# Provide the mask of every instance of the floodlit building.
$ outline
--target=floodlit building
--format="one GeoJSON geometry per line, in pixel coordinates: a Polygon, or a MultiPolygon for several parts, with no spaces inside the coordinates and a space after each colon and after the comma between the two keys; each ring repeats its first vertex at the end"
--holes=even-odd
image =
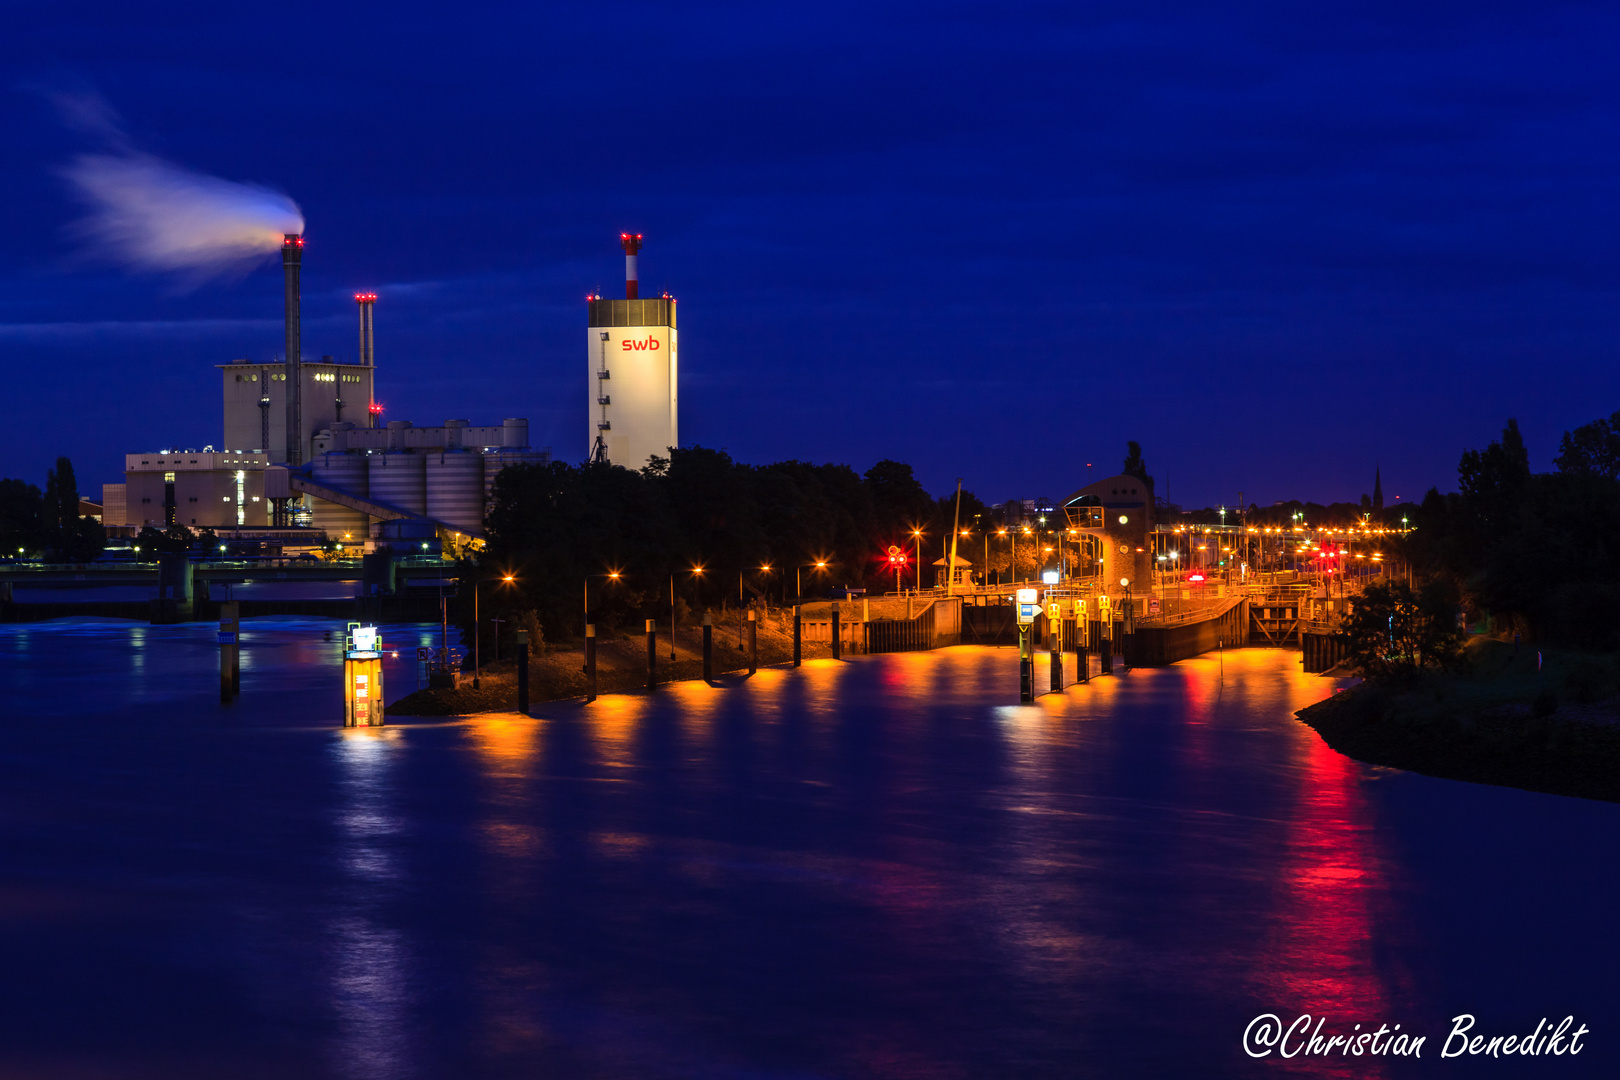
{"type": "MultiPolygon", "coordinates": [[[[120,530],[177,525],[247,534],[252,530],[272,530],[280,540],[298,534],[310,539],[368,543],[389,529],[424,536],[482,537],[496,476],[510,465],[549,461],[548,451],[530,449],[528,421],[517,417],[489,427],[452,419],[437,427],[419,428],[404,420],[377,426],[380,409],[375,402],[374,293],[356,294],[360,323],[358,363],[340,363],[333,358],[257,363],[242,359],[218,366],[223,382],[223,449],[166,450],[126,455],[125,483],[103,486],[103,525],[120,530]]],[[[283,245],[287,356],[299,357],[301,335],[299,285],[303,239],[289,234],[283,245]]]]}
{"type": "Polygon", "coordinates": [[[638,234],[620,235],[626,261],[626,299],[588,298],[588,452],[591,460],[609,462],[633,469],[643,468],[653,456],[667,457],[671,447],[678,446],[678,349],[676,301],[668,296],[640,299],[637,263],[642,237],[638,234]]]}

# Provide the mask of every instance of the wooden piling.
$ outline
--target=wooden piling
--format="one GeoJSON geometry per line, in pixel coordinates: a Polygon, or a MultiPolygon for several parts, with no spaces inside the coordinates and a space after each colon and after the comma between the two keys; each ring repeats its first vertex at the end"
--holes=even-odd
{"type": "Polygon", "coordinates": [[[713,676],[712,656],[713,652],[713,629],[711,616],[705,612],[702,624],[702,676],[705,682],[712,682],[713,676]]]}
{"type": "Polygon", "coordinates": [[[753,675],[757,673],[758,660],[757,613],[753,610],[749,610],[747,614],[748,642],[750,652],[749,669],[749,674],[753,675]]]}
{"type": "Polygon", "coordinates": [[[650,619],[645,621],[647,665],[647,690],[654,690],[657,684],[656,673],[656,624],[655,620],[650,619]]]}
{"type": "Polygon", "coordinates": [[[516,634],[518,711],[526,717],[529,713],[529,633],[520,629],[516,634]]]}
{"type": "Polygon", "coordinates": [[[597,699],[596,630],[594,624],[587,623],[585,627],[585,662],[587,689],[587,702],[593,702],[597,699]]]}

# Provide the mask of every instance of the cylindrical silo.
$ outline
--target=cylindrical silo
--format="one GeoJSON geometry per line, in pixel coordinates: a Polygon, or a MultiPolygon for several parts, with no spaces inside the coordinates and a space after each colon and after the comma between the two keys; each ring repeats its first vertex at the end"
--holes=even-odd
{"type": "MultiPolygon", "coordinates": [[[[367,464],[364,455],[330,451],[315,457],[312,463],[312,478],[315,482],[361,498],[366,497],[369,489],[367,464]]],[[[312,496],[311,505],[313,526],[325,530],[329,540],[363,542],[368,536],[369,517],[361,512],[312,496]]]]}
{"type": "Polygon", "coordinates": [[[454,449],[426,455],[426,514],[460,532],[482,536],[484,511],[483,455],[471,451],[454,449]]]}
{"type": "Polygon", "coordinates": [[[391,450],[383,453],[375,453],[368,456],[370,499],[416,514],[426,514],[425,457],[417,453],[391,450]]]}
{"type": "Polygon", "coordinates": [[[528,420],[523,418],[508,418],[503,421],[502,446],[507,449],[518,449],[527,447],[529,438],[528,427],[528,420]]]}
{"type": "Polygon", "coordinates": [[[493,494],[495,479],[503,469],[511,465],[533,463],[544,463],[550,460],[549,452],[542,450],[517,449],[519,450],[504,450],[483,454],[483,484],[486,512],[493,504],[493,494]]]}

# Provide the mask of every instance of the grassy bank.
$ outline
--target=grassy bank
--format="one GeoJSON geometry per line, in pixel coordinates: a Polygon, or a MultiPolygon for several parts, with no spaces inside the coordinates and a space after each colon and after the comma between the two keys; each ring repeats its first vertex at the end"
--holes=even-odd
{"type": "MultiPolygon", "coordinates": [[[[459,689],[419,689],[386,706],[387,716],[455,716],[517,710],[517,662],[507,659],[484,665],[477,690],[472,687],[471,672],[464,674],[459,689]]],[[[530,661],[530,702],[581,698],[586,692],[582,645],[567,648],[550,648],[530,661]]],[[[600,639],[597,651],[599,694],[638,690],[646,687],[646,651],[644,635],[600,639]]],[[[657,675],[659,683],[697,679],[702,677],[701,626],[682,626],[677,634],[673,661],[667,626],[659,632],[657,675]]],[[[713,670],[717,675],[747,669],[749,659],[744,647],[739,649],[736,623],[714,626],[713,670]]],[[[758,628],[759,660],[760,667],[791,662],[792,636],[766,624],[758,628]]],[[[806,642],[802,654],[805,659],[831,656],[830,647],[806,642]]]]}
{"type": "Polygon", "coordinates": [[[1484,640],[1470,646],[1465,667],[1456,673],[1427,675],[1407,687],[1364,683],[1299,712],[1300,719],[1318,731],[1331,747],[1359,760],[1439,777],[1620,802],[1620,669],[1614,658],[1566,651],[1545,651],[1539,672],[1536,649],[1484,640]]]}

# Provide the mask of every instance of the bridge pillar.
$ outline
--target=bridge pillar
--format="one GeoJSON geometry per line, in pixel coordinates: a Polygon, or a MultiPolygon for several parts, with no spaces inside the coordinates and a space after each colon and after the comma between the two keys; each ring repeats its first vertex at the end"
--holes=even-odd
{"type": "Polygon", "coordinates": [[[189,620],[193,614],[193,566],[186,552],[159,554],[159,578],[158,593],[151,606],[151,624],[158,625],[180,623],[189,620]]]}

